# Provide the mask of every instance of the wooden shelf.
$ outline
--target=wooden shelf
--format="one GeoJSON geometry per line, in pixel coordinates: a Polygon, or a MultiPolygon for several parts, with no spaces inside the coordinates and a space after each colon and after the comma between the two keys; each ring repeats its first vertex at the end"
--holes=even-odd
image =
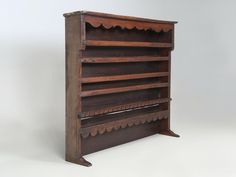
{"type": "Polygon", "coordinates": [[[148,47],[171,48],[172,46],[172,44],[170,43],[152,42],[138,42],[134,41],[136,42],[126,41],[110,41],[94,40],[85,40],[85,45],[88,46],[112,46],[129,47],[148,47]]]}
{"type": "Polygon", "coordinates": [[[164,57],[158,56],[135,56],[131,57],[96,57],[86,58],[82,58],[81,61],[83,63],[114,63],[131,62],[142,62],[159,61],[168,61],[169,59],[169,57],[168,56],[164,57]]]}
{"type": "Polygon", "coordinates": [[[106,107],[101,109],[79,113],[79,117],[81,118],[85,118],[87,119],[92,117],[90,116],[93,116],[115,112],[123,110],[134,109],[150,106],[163,103],[169,102],[172,99],[168,98],[158,98],[160,99],[155,99],[143,101],[141,101],[125,104],[113,106],[106,107]]]}
{"type": "Polygon", "coordinates": [[[84,83],[91,83],[104,82],[113,81],[128,80],[137,79],[148,78],[159,77],[168,76],[169,73],[167,72],[152,72],[154,73],[149,73],[133,74],[120,75],[108,76],[104,76],[90,77],[86,77],[81,79],[81,82],[84,83]]]}
{"type": "Polygon", "coordinates": [[[133,91],[149,89],[155,88],[168,87],[169,83],[153,83],[151,84],[136,85],[132,86],[122,87],[113,88],[101,89],[94,90],[84,91],[81,92],[81,97],[86,97],[99,95],[108,94],[124,92],[133,91]]]}

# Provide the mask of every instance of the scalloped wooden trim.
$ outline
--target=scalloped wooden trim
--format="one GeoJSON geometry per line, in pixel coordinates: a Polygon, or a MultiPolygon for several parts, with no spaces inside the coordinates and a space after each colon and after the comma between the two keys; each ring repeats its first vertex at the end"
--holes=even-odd
{"type": "Polygon", "coordinates": [[[173,30],[174,27],[173,24],[162,24],[147,22],[131,21],[116,19],[112,19],[100,17],[92,16],[85,16],[85,22],[96,28],[103,27],[106,29],[110,29],[112,28],[119,27],[123,29],[127,29],[132,30],[132,29],[143,30],[152,30],[156,32],[160,32],[162,31],[167,32],[171,30],[173,30]]]}
{"type": "Polygon", "coordinates": [[[156,99],[144,101],[135,102],[135,103],[124,104],[116,106],[108,107],[101,109],[93,111],[83,112],[79,114],[79,116],[80,118],[94,116],[98,115],[105,114],[118,111],[130,109],[139,108],[147,106],[149,106],[162,103],[168,102],[172,99],[168,98],[165,98],[161,99],[156,99]]]}
{"type": "Polygon", "coordinates": [[[99,134],[104,134],[105,132],[109,132],[123,128],[135,126],[146,123],[148,123],[163,119],[167,119],[169,114],[169,111],[165,110],[167,111],[161,111],[147,114],[143,115],[139,115],[134,117],[126,118],[128,119],[117,120],[110,122],[100,124],[92,126],[81,128],[80,132],[82,137],[85,138],[86,138],[90,135],[91,136],[95,136],[99,134]]]}

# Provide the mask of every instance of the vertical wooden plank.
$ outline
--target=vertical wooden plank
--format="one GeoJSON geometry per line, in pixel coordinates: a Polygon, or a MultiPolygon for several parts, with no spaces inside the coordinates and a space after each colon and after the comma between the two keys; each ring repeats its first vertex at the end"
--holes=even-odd
{"type": "Polygon", "coordinates": [[[172,24],[173,25],[172,30],[172,50],[174,50],[175,42],[175,26],[176,25],[172,24]]]}
{"type": "Polygon", "coordinates": [[[81,20],[82,16],[79,14],[75,16],[70,16],[66,17],[66,159],[67,161],[75,163],[86,166],[91,166],[91,163],[88,162],[82,157],[81,144],[82,143],[80,134],[81,122],[77,115],[81,112],[81,96],[80,98],[81,90],[81,78],[82,74],[81,57],[81,50],[79,50],[82,45],[81,43],[86,31],[81,32],[82,27],[81,20]]]}
{"type": "Polygon", "coordinates": [[[70,16],[65,19],[66,21],[66,160],[69,161],[74,161],[74,159],[79,157],[80,153],[80,140],[78,132],[80,125],[80,121],[77,117],[77,112],[80,108],[80,102],[79,95],[80,85],[78,82],[78,77],[80,70],[78,66],[78,60],[79,52],[78,48],[79,44],[79,40],[75,40],[75,39],[79,39],[80,31],[80,20],[78,17],[74,16],[70,16]]]}
{"type": "MultiPolygon", "coordinates": [[[[172,74],[171,70],[171,66],[172,68],[171,63],[172,59],[171,56],[171,52],[170,50],[168,55],[169,59],[168,66],[168,71],[169,75],[168,80],[169,85],[168,92],[168,98],[171,98],[171,72],[172,74]]],[[[171,100],[168,104],[169,115],[167,121],[167,128],[169,132],[170,130],[170,125],[171,109],[171,100]]],[[[172,24],[173,25],[172,30],[172,50],[174,50],[174,38],[175,30],[175,26],[176,25],[172,24]]]]}
{"type": "Polygon", "coordinates": [[[80,35],[80,42],[81,40],[79,47],[80,50],[85,50],[86,46],[86,24],[84,18],[85,18],[83,14],[81,14],[80,17],[80,23],[81,21],[80,26],[81,27],[80,30],[81,28],[80,35]]]}
{"type": "MultiPolygon", "coordinates": [[[[169,52],[168,57],[169,55],[168,66],[168,74],[169,72],[168,77],[168,81],[169,85],[168,90],[168,98],[171,98],[171,52],[169,52]]],[[[168,108],[169,114],[167,121],[167,128],[166,126],[167,130],[170,130],[170,123],[171,109],[171,101],[166,104],[168,104],[168,108]]]]}
{"type": "MultiPolygon", "coordinates": [[[[169,102],[167,106],[169,111],[169,114],[168,119],[162,121],[161,125],[160,126],[161,130],[160,134],[162,134],[175,137],[179,137],[179,135],[175,133],[172,130],[171,132],[170,125],[171,109],[171,102],[169,102]]],[[[169,75],[168,80],[169,85],[168,90],[168,97],[171,98],[171,59],[172,61],[171,56],[171,51],[169,51],[168,56],[169,56],[168,65],[168,71],[169,75]]],[[[173,23],[172,26],[173,24],[172,37],[172,51],[174,48],[174,27],[175,27],[173,23]]]]}

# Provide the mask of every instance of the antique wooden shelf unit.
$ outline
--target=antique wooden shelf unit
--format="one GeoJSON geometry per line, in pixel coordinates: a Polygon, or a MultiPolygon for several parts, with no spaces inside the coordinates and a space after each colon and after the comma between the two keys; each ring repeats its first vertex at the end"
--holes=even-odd
{"type": "Polygon", "coordinates": [[[173,136],[178,136],[170,130],[170,83],[171,61],[171,51],[174,47],[174,22],[153,20],[141,18],[121,16],[101,13],[80,11],[65,14],[66,30],[66,160],[75,163],[86,166],[92,165],[82,157],[84,155],[117,145],[158,133],[173,136]]]}

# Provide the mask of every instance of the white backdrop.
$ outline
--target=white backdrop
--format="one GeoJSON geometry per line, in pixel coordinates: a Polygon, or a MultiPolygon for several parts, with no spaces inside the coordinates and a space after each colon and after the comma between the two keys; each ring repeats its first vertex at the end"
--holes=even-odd
{"type": "Polygon", "coordinates": [[[235,149],[236,127],[234,101],[236,94],[236,63],[235,58],[236,25],[235,21],[236,13],[236,1],[232,0],[224,1],[216,0],[194,1],[182,0],[178,1],[162,0],[149,0],[144,1],[126,0],[113,1],[105,0],[68,1],[64,0],[53,1],[41,0],[10,0],[6,1],[0,0],[0,7],[1,24],[0,29],[0,129],[0,176],[6,177],[11,176],[25,177],[30,176],[47,176],[51,175],[64,176],[105,176],[109,174],[113,176],[164,176],[225,176],[229,177],[236,176],[236,171],[234,167],[236,156],[235,149]],[[172,63],[172,129],[181,135],[180,139],[157,135],[141,140],[89,155],[86,158],[93,163],[93,167],[87,168],[65,162],[64,157],[65,81],[64,18],[61,14],[77,10],[86,10],[133,16],[137,16],[156,19],[178,21],[176,28],[175,50],[172,54],[173,58],[172,63]]]}

